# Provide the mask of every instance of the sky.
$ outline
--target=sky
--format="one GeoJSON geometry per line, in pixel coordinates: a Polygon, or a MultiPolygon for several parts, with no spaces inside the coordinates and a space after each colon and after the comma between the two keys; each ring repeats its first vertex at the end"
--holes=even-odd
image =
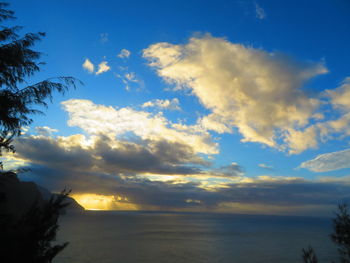
{"type": "Polygon", "coordinates": [[[55,76],[73,76],[84,83],[62,95],[57,93],[44,115],[33,116],[33,125],[23,128],[23,135],[15,141],[16,153],[6,156],[5,169],[31,168],[20,177],[35,182],[53,191],[59,191],[66,187],[73,190],[72,196],[87,209],[144,210],[304,215],[330,215],[338,203],[350,200],[350,27],[350,1],[344,0],[279,1],[275,0],[189,1],[139,1],[75,0],[29,1],[11,0],[11,7],[16,13],[17,19],[6,24],[24,26],[22,32],[46,32],[46,37],[34,47],[43,53],[42,60],[46,62],[41,71],[27,81],[33,83],[55,76]]]}

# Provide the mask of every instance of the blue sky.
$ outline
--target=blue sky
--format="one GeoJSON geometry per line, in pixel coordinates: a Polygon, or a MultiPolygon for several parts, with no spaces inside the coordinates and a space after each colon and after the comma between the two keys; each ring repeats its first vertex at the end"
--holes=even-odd
{"type": "Polygon", "coordinates": [[[350,113],[349,47],[350,3],[344,0],[328,1],[123,1],[28,1],[12,0],[11,7],[19,18],[11,24],[24,25],[23,32],[46,32],[46,36],[35,48],[45,54],[41,59],[47,63],[30,83],[54,76],[73,76],[83,81],[84,85],[68,92],[65,96],[57,95],[43,116],[35,116],[33,124],[17,143],[17,155],[10,157],[16,166],[30,166],[33,172],[24,176],[56,191],[65,184],[75,191],[77,200],[93,203],[99,209],[99,200],[104,200],[102,209],[161,209],[199,211],[216,210],[220,212],[279,213],[327,213],[336,202],[349,198],[350,147],[349,143],[350,113]],[[49,149],[58,155],[37,153],[49,149]],[[143,189],[145,196],[135,194],[135,189],[143,189]]]}

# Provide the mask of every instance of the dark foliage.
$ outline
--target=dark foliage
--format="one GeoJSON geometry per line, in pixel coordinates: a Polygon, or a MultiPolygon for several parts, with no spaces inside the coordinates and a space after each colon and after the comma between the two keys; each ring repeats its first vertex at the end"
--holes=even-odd
{"type": "MultiPolygon", "coordinates": [[[[350,215],[348,211],[348,208],[346,204],[341,204],[338,206],[338,210],[335,214],[335,218],[333,220],[333,225],[334,233],[331,234],[331,238],[333,242],[337,245],[339,254],[339,258],[341,263],[350,263],[350,215]]],[[[310,246],[307,250],[303,249],[303,263],[317,263],[319,262],[313,249],[310,246]]]]}
{"type": "MultiPolygon", "coordinates": [[[[42,54],[32,49],[35,43],[43,38],[45,34],[40,32],[36,33],[18,34],[22,27],[18,26],[8,27],[2,25],[6,20],[15,19],[14,12],[8,9],[8,4],[0,1],[0,157],[3,151],[10,151],[14,152],[15,148],[12,144],[14,138],[21,135],[21,128],[32,123],[31,115],[43,112],[33,106],[47,106],[47,100],[51,100],[54,92],[63,93],[71,87],[75,88],[78,81],[72,77],[62,77],[50,78],[34,84],[29,84],[25,81],[38,72],[43,64],[40,60],[42,54]]],[[[53,244],[59,227],[57,223],[60,212],[69,204],[63,202],[70,192],[64,191],[43,204],[36,203],[19,218],[9,213],[6,209],[0,212],[0,261],[8,263],[49,263],[68,244],[53,244]]],[[[0,205],[6,203],[6,195],[0,192],[0,205]]],[[[0,161],[0,176],[5,176],[6,172],[2,172],[2,165],[0,161]]]]}
{"type": "Polygon", "coordinates": [[[318,263],[318,260],[316,255],[314,251],[310,246],[308,249],[304,249],[302,250],[303,256],[303,262],[306,263],[318,263]]]}
{"type": "Polygon", "coordinates": [[[0,214],[0,253],[2,262],[11,263],[19,263],[23,262],[32,263],[50,263],[57,254],[66,247],[68,243],[51,245],[53,240],[54,242],[59,226],[57,223],[61,210],[69,204],[63,202],[70,192],[67,191],[62,191],[60,195],[53,197],[43,205],[34,204],[21,218],[17,219],[14,218],[10,215],[0,214]]]}
{"type": "MultiPolygon", "coordinates": [[[[30,115],[41,113],[40,110],[33,108],[34,105],[47,106],[47,99],[51,100],[54,91],[64,93],[70,86],[75,88],[78,81],[72,77],[62,77],[50,78],[34,84],[28,85],[25,80],[40,71],[40,66],[45,64],[39,61],[42,54],[32,49],[34,44],[45,36],[43,32],[33,33],[28,33],[21,37],[18,33],[23,27],[16,26],[10,27],[0,26],[0,155],[3,150],[10,151],[14,151],[12,144],[13,137],[21,135],[21,127],[28,125],[32,122],[30,115]]],[[[7,9],[8,4],[0,2],[0,23],[10,19],[15,19],[13,11],[7,9]]]]}
{"type": "Polygon", "coordinates": [[[340,262],[343,263],[350,263],[350,216],[346,205],[342,204],[344,205],[339,205],[338,210],[339,210],[336,214],[336,216],[334,220],[333,219],[334,232],[331,236],[332,241],[338,246],[338,250],[340,257],[340,262]]]}

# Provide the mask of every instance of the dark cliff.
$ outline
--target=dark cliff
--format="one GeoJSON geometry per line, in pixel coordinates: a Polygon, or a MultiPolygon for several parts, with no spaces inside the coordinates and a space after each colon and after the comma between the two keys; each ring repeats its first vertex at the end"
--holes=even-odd
{"type": "MultiPolygon", "coordinates": [[[[17,217],[23,214],[31,208],[35,204],[39,206],[43,205],[45,201],[46,203],[52,196],[53,198],[58,194],[53,194],[48,190],[38,185],[33,182],[24,182],[19,180],[16,174],[11,172],[5,173],[0,173],[0,213],[7,213],[17,217]]],[[[79,212],[85,209],[77,203],[73,198],[67,197],[65,202],[70,204],[63,212],[79,212]]]]}

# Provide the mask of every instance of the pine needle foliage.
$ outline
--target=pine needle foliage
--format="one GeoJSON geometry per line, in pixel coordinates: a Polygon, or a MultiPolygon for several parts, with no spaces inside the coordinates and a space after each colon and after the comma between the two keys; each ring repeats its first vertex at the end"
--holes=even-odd
{"type": "MultiPolygon", "coordinates": [[[[339,257],[339,263],[350,263],[350,215],[348,210],[348,206],[345,204],[338,205],[338,210],[335,214],[335,218],[333,220],[333,225],[334,233],[330,234],[331,239],[336,245],[338,249],[339,257]]],[[[303,261],[305,263],[317,263],[319,262],[313,248],[309,247],[307,250],[303,249],[302,253],[303,261]]]]}
{"type": "Polygon", "coordinates": [[[75,88],[77,84],[81,82],[72,77],[61,77],[49,78],[40,82],[28,85],[26,80],[41,70],[41,66],[45,64],[39,60],[43,53],[33,50],[33,46],[45,36],[45,33],[40,32],[36,33],[27,33],[21,36],[19,33],[23,27],[17,26],[9,27],[1,25],[6,21],[15,19],[14,12],[8,9],[8,3],[0,3],[0,156],[3,150],[12,152],[15,150],[12,144],[13,138],[20,135],[22,127],[26,126],[32,123],[31,115],[43,113],[33,106],[37,105],[47,107],[47,100],[51,101],[54,92],[64,93],[71,87],[75,88]]]}
{"type": "Polygon", "coordinates": [[[54,257],[68,245],[68,243],[58,244],[54,244],[57,232],[59,228],[58,221],[60,213],[68,204],[64,202],[70,191],[63,190],[59,195],[54,196],[43,205],[39,205],[36,203],[19,219],[14,218],[10,215],[0,215],[0,253],[2,262],[11,263],[20,263],[24,262],[31,263],[51,263],[54,257]]]}
{"type": "Polygon", "coordinates": [[[338,246],[338,250],[340,257],[340,262],[343,263],[350,263],[350,216],[347,205],[343,204],[338,206],[338,211],[334,220],[333,219],[334,232],[331,236],[332,241],[338,246]]]}
{"type": "MultiPolygon", "coordinates": [[[[0,2],[0,157],[3,151],[9,151],[14,152],[13,139],[21,135],[23,127],[32,123],[31,115],[43,113],[34,106],[42,106],[47,107],[47,101],[52,101],[53,92],[64,93],[70,88],[75,88],[77,84],[81,82],[72,77],[58,77],[46,79],[37,83],[28,84],[27,80],[41,70],[41,66],[45,64],[40,60],[42,53],[34,50],[33,46],[45,36],[43,32],[20,34],[23,27],[19,26],[3,26],[6,21],[15,19],[14,11],[8,9],[9,3],[0,2]]],[[[48,201],[42,204],[36,203],[19,218],[5,211],[0,211],[0,261],[8,263],[51,263],[54,257],[66,247],[68,243],[58,244],[54,243],[59,226],[57,222],[61,211],[69,204],[64,202],[70,192],[65,190],[59,195],[55,195],[48,201]]],[[[2,165],[0,161],[0,176],[5,176],[9,174],[15,175],[15,173],[2,171],[2,165]]],[[[4,193],[0,193],[0,204],[5,204],[7,197],[4,193]]]]}

